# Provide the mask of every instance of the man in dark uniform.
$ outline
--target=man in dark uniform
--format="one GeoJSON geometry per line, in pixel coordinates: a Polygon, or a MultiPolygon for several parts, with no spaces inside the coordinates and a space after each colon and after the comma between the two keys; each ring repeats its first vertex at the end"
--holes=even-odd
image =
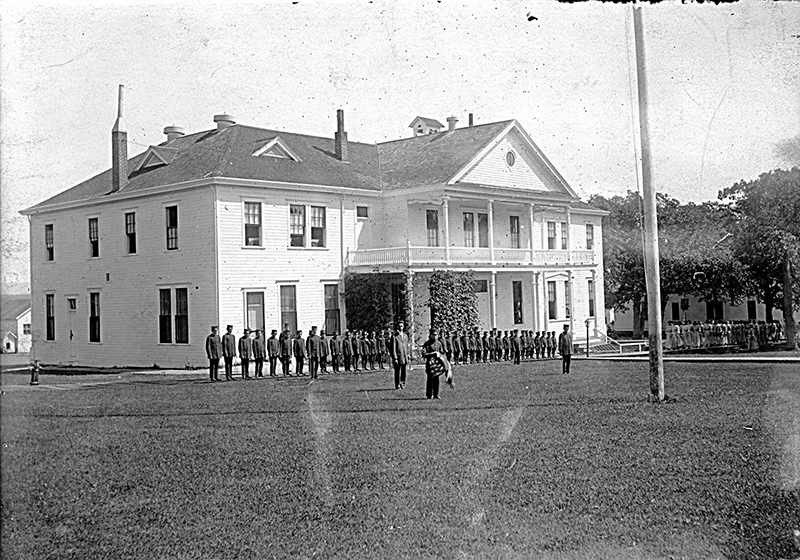
{"type": "Polygon", "coordinates": [[[562,370],[563,374],[570,374],[570,365],[573,346],[573,339],[572,335],[569,331],[569,325],[565,324],[562,332],[559,337],[558,344],[558,350],[562,357],[562,370]]]}
{"type": "Polygon", "coordinates": [[[495,336],[494,332],[490,332],[488,336],[488,341],[487,339],[488,347],[488,354],[490,362],[494,362],[496,357],[495,355],[496,349],[495,340],[495,336]]]}
{"type": "Polygon", "coordinates": [[[429,338],[424,344],[422,350],[422,357],[426,358],[426,399],[439,399],[439,376],[444,372],[443,363],[439,357],[443,352],[443,348],[441,343],[436,337],[436,331],[432,328],[429,332],[429,338]]]}
{"type": "Polygon", "coordinates": [[[320,354],[319,358],[320,362],[320,368],[323,373],[327,374],[327,368],[329,352],[329,344],[325,337],[324,331],[320,331],[320,354]]]}
{"type": "Polygon", "coordinates": [[[351,342],[352,356],[351,361],[352,367],[355,372],[357,372],[360,370],[359,365],[359,357],[361,348],[360,344],[360,331],[355,331],[352,333],[351,342]]]}
{"type": "Polygon", "coordinates": [[[255,378],[263,378],[263,363],[266,356],[266,352],[264,340],[261,336],[261,330],[257,329],[255,332],[255,337],[252,342],[252,353],[255,364],[255,378]]]}
{"type": "Polygon", "coordinates": [[[483,337],[481,341],[482,347],[482,362],[487,363],[488,361],[490,348],[489,346],[488,331],[483,331],[483,337]]]}
{"type": "Polygon", "coordinates": [[[221,338],[218,334],[218,330],[217,326],[212,326],[211,331],[206,340],[205,348],[208,360],[209,360],[209,373],[211,381],[219,381],[218,375],[219,361],[223,354],[221,338]]]}
{"type": "Polygon", "coordinates": [[[334,332],[332,337],[330,341],[330,353],[333,373],[339,373],[339,359],[341,355],[342,351],[342,346],[341,342],[338,338],[338,332],[334,332]]]}
{"type": "Polygon", "coordinates": [[[508,361],[509,357],[510,347],[509,332],[504,330],[503,334],[502,341],[503,361],[508,361]]]}
{"type": "Polygon", "coordinates": [[[346,372],[351,372],[352,347],[350,335],[349,331],[345,331],[343,340],[342,341],[342,355],[344,364],[344,368],[346,372]]]}
{"type": "Polygon", "coordinates": [[[320,351],[320,340],[317,334],[317,326],[312,326],[310,333],[306,341],[306,355],[308,359],[310,375],[312,379],[316,379],[318,374],[320,351]]]}
{"type": "Polygon", "coordinates": [[[457,364],[461,363],[462,349],[459,335],[457,330],[454,330],[452,334],[451,343],[453,359],[452,363],[457,364]]]}
{"type": "Polygon", "coordinates": [[[243,335],[239,340],[238,345],[238,349],[241,362],[241,371],[242,379],[250,379],[249,370],[249,363],[252,356],[252,342],[250,338],[250,329],[244,329],[243,335]]]}
{"type": "Polygon", "coordinates": [[[279,342],[276,336],[278,331],[273,329],[270,337],[267,341],[266,350],[269,363],[269,368],[270,376],[274,377],[276,374],[276,367],[280,351],[279,342]]]}
{"type": "Polygon", "coordinates": [[[512,334],[512,337],[510,342],[511,346],[511,351],[513,356],[514,364],[516,365],[520,365],[521,345],[521,340],[518,331],[514,330],[512,334]]]}
{"type": "Polygon", "coordinates": [[[385,368],[384,364],[386,351],[386,346],[385,331],[378,331],[376,339],[376,355],[380,370],[384,370],[385,368]]]}
{"type": "Polygon", "coordinates": [[[236,356],[236,336],[232,333],[233,327],[232,325],[227,325],[227,330],[226,334],[222,336],[223,355],[225,366],[225,370],[226,380],[234,380],[232,373],[233,360],[236,356]]]}
{"type": "Polygon", "coordinates": [[[406,378],[406,370],[408,362],[410,349],[408,337],[404,332],[404,322],[400,321],[392,338],[389,350],[391,356],[394,369],[394,375],[395,389],[403,389],[406,378]]]}
{"type": "Polygon", "coordinates": [[[290,369],[290,364],[292,352],[292,343],[288,329],[285,329],[281,334],[278,342],[279,350],[279,358],[281,362],[283,376],[291,376],[290,369]]]}
{"type": "Polygon", "coordinates": [[[439,338],[442,343],[443,349],[448,361],[452,361],[452,343],[450,333],[447,331],[443,331],[439,338]]]}
{"type": "Polygon", "coordinates": [[[299,377],[304,375],[303,372],[304,363],[306,355],[306,342],[302,335],[302,330],[298,330],[292,346],[294,356],[296,363],[296,371],[295,375],[299,377]]]}

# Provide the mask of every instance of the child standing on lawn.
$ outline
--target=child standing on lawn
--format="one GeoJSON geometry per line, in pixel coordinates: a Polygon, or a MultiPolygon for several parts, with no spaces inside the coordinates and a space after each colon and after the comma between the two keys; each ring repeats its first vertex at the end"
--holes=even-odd
{"type": "Polygon", "coordinates": [[[450,371],[450,365],[445,356],[442,343],[437,338],[435,329],[429,330],[429,339],[423,344],[422,355],[426,360],[426,397],[429,399],[439,399],[439,378],[442,374],[446,374],[447,382],[452,385],[452,378],[449,373],[450,371]]]}

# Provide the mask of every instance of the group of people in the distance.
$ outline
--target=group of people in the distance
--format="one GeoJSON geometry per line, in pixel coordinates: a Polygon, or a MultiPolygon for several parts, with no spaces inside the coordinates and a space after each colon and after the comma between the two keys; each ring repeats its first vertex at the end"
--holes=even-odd
{"type": "Polygon", "coordinates": [[[704,348],[719,346],[737,346],[748,351],[756,351],[777,343],[785,338],[782,322],[773,320],[769,322],[763,321],[669,321],[664,329],[664,347],[668,350],[674,350],[704,348]]]}
{"type": "MultiPolygon", "coordinates": [[[[260,329],[245,329],[239,338],[234,334],[232,325],[227,325],[226,333],[220,337],[217,326],[212,326],[205,345],[211,381],[219,381],[219,361],[223,360],[226,380],[235,380],[233,369],[235,358],[239,359],[242,379],[247,380],[278,376],[278,363],[283,377],[308,376],[317,380],[319,373],[337,373],[342,367],[346,372],[371,371],[386,369],[390,363],[394,371],[394,388],[400,390],[405,388],[407,366],[410,362],[411,348],[404,322],[400,321],[391,333],[387,328],[380,331],[347,331],[340,337],[336,331],[329,338],[314,325],[305,339],[301,329],[292,337],[287,325],[280,334],[274,329],[267,339],[260,329]],[[268,373],[263,372],[265,361],[268,365],[268,373]],[[294,374],[290,371],[294,362],[294,374]]],[[[425,395],[429,398],[438,398],[438,377],[443,374],[452,387],[452,365],[512,361],[517,365],[523,360],[555,358],[557,349],[564,362],[564,373],[569,373],[569,359],[572,349],[572,340],[567,327],[556,341],[555,332],[513,331],[481,331],[477,328],[438,332],[432,329],[422,349],[422,356],[426,361],[428,384],[425,395]]]]}

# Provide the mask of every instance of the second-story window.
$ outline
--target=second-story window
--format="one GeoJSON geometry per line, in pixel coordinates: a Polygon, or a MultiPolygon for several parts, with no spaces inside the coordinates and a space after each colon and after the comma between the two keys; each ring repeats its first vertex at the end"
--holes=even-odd
{"type": "Polygon", "coordinates": [[[320,207],[312,206],[310,209],[310,235],[311,247],[326,247],[326,242],[325,236],[326,230],[326,220],[325,207],[320,207]]]}
{"type": "Polygon", "coordinates": [[[176,250],[179,248],[178,243],[178,206],[170,206],[166,208],[166,244],[167,250],[176,250]]]}
{"type": "Polygon", "coordinates": [[[244,241],[246,246],[261,246],[261,203],[255,202],[244,202],[244,233],[245,237],[244,241]]]}
{"type": "Polygon", "coordinates": [[[54,261],[54,228],[53,224],[45,224],[45,236],[46,258],[47,261],[54,261]]]}
{"type": "Polygon", "coordinates": [[[127,244],[127,254],[135,254],[137,251],[136,224],[136,215],[134,212],[125,213],[125,228],[127,244]]]}
{"type": "Polygon", "coordinates": [[[438,247],[439,243],[438,210],[432,209],[428,209],[426,212],[427,240],[427,246],[432,247],[438,247]]]}
{"type": "Polygon", "coordinates": [[[510,234],[511,248],[520,248],[520,229],[519,216],[513,216],[513,214],[510,218],[510,234]]]}
{"type": "Polygon", "coordinates": [[[488,224],[488,214],[484,213],[478,213],[478,246],[484,248],[489,247],[488,224]]]}
{"type": "Polygon", "coordinates": [[[95,258],[99,257],[99,241],[98,222],[98,218],[90,218],[88,222],[89,228],[90,256],[90,257],[95,258]]]}
{"type": "Polygon", "coordinates": [[[586,246],[587,250],[592,250],[594,247],[594,231],[593,224],[586,224],[586,246]]]}
{"type": "Polygon", "coordinates": [[[568,246],[568,230],[566,222],[561,222],[561,250],[567,250],[568,246]]]}
{"type": "Polygon", "coordinates": [[[301,205],[290,205],[290,246],[295,247],[305,247],[305,206],[301,205]]]}
{"type": "Polygon", "coordinates": [[[463,215],[464,243],[464,247],[475,247],[474,215],[474,214],[470,212],[465,212],[463,215]]]}
{"type": "Polygon", "coordinates": [[[556,249],[556,226],[555,222],[547,222],[547,228],[548,244],[547,248],[550,250],[556,249]]]}

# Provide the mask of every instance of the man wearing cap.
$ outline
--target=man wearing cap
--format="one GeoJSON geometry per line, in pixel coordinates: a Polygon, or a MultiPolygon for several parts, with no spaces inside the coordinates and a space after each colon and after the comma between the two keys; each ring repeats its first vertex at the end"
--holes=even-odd
{"type": "Polygon", "coordinates": [[[317,327],[312,325],[310,333],[306,341],[306,354],[309,364],[309,372],[313,380],[316,379],[318,375],[320,354],[320,339],[317,333],[317,327]]]}
{"type": "Polygon", "coordinates": [[[211,381],[219,381],[218,375],[219,361],[222,354],[222,344],[220,336],[218,334],[218,326],[212,326],[211,331],[206,340],[205,348],[209,363],[209,372],[211,381]]]}
{"type": "Polygon", "coordinates": [[[342,354],[344,366],[344,370],[347,372],[351,372],[352,347],[350,335],[350,331],[345,331],[344,336],[342,342],[342,354]]]}
{"type": "Polygon", "coordinates": [[[429,338],[424,344],[422,350],[422,357],[426,358],[426,399],[439,399],[439,376],[445,372],[445,363],[441,358],[443,351],[443,347],[441,342],[437,338],[435,329],[429,330],[429,338]]]}
{"type": "Polygon", "coordinates": [[[261,336],[261,330],[257,329],[255,332],[255,337],[252,341],[252,353],[255,364],[255,378],[263,378],[263,363],[266,356],[266,352],[264,340],[261,336]]]}
{"type": "Polygon", "coordinates": [[[241,371],[242,379],[250,379],[249,370],[249,363],[252,357],[252,342],[250,338],[250,329],[244,328],[243,335],[239,340],[238,345],[238,349],[241,362],[241,371]]]}
{"type": "Polygon", "coordinates": [[[326,340],[324,331],[320,331],[320,354],[319,358],[320,362],[320,368],[323,373],[327,374],[327,368],[329,352],[329,342],[326,340]]]}
{"type": "Polygon", "coordinates": [[[303,372],[304,363],[306,356],[306,342],[302,335],[302,330],[298,330],[296,337],[293,342],[293,353],[296,363],[295,375],[299,377],[304,375],[303,372]]]}
{"type": "Polygon", "coordinates": [[[232,372],[233,360],[236,355],[236,336],[232,333],[233,327],[232,325],[227,325],[227,332],[222,338],[223,357],[224,359],[226,380],[234,380],[232,372]]]}
{"type": "Polygon", "coordinates": [[[338,338],[338,332],[334,331],[333,335],[329,343],[331,363],[332,367],[332,371],[335,373],[339,373],[339,359],[342,353],[342,346],[341,342],[338,338]]]}
{"type": "Polygon", "coordinates": [[[282,366],[282,370],[283,376],[291,376],[290,369],[290,364],[292,352],[292,343],[288,329],[284,329],[281,334],[278,341],[279,356],[282,366]]]}
{"type": "Polygon", "coordinates": [[[404,331],[404,322],[400,321],[391,340],[389,351],[394,369],[394,375],[395,389],[400,389],[404,388],[406,377],[406,371],[409,355],[409,342],[408,337],[404,331]]]}
{"type": "Polygon", "coordinates": [[[558,342],[558,350],[562,357],[562,374],[570,374],[570,368],[571,356],[573,348],[573,339],[572,335],[569,331],[569,325],[565,324],[563,328],[563,332],[560,334],[558,342]]]}
{"type": "Polygon", "coordinates": [[[277,337],[277,330],[272,329],[271,335],[266,344],[266,351],[269,362],[269,370],[270,376],[274,377],[276,374],[276,367],[278,359],[280,355],[280,346],[277,337]]]}

